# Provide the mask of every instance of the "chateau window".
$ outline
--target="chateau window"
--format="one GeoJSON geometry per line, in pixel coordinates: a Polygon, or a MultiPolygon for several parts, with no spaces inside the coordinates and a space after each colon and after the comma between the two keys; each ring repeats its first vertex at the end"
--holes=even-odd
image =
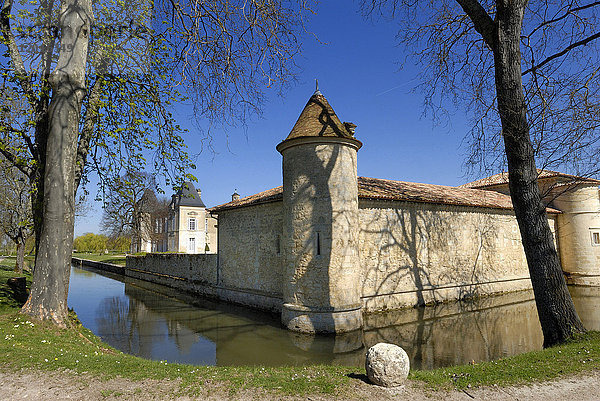
{"type": "Polygon", "coordinates": [[[205,219],[205,232],[208,232],[208,219],[205,219]]]}
{"type": "Polygon", "coordinates": [[[592,245],[595,246],[600,246],[600,230],[595,230],[591,232],[592,245]]]}
{"type": "Polygon", "coordinates": [[[196,229],[196,218],[189,218],[188,223],[188,229],[191,231],[195,231],[196,229]]]}
{"type": "Polygon", "coordinates": [[[196,249],[195,238],[189,238],[188,251],[190,253],[195,253],[196,251],[196,249]]]}

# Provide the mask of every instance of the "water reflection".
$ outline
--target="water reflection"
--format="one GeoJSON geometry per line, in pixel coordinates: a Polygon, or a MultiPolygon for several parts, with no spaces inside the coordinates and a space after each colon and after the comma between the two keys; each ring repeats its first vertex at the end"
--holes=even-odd
{"type": "MultiPolygon", "coordinates": [[[[390,342],[402,346],[410,356],[413,367],[422,369],[489,360],[541,348],[542,336],[531,292],[521,292],[470,302],[461,302],[369,315],[365,316],[365,330],[337,336],[313,336],[290,332],[281,328],[278,315],[266,313],[181,295],[175,290],[145,282],[73,267],[68,304],[75,309],[83,323],[107,343],[125,352],[146,358],[205,365],[276,365],[339,364],[357,366],[363,365],[365,349],[378,342],[390,342]]],[[[600,308],[597,301],[600,296],[600,288],[570,288],[577,308],[587,328],[600,330],[600,308]]]]}

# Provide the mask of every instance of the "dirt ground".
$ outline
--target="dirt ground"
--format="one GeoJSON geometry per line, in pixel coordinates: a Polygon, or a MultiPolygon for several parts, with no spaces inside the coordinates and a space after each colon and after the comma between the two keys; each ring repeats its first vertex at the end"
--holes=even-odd
{"type": "Polygon", "coordinates": [[[465,392],[457,390],[449,392],[428,390],[415,383],[410,382],[403,386],[391,390],[371,385],[359,379],[355,379],[344,394],[329,396],[318,395],[296,396],[289,396],[258,390],[246,390],[233,394],[216,384],[204,385],[198,394],[190,395],[180,395],[178,382],[148,380],[137,382],[120,379],[103,380],[70,372],[39,372],[33,371],[7,372],[0,370],[0,400],[80,400],[84,401],[105,400],[176,400],[180,401],[195,400],[259,400],[263,401],[284,400],[304,400],[319,401],[339,399],[372,400],[409,400],[413,401],[430,400],[551,400],[600,400],[600,372],[527,386],[501,388],[497,387],[470,389],[465,392]]]}

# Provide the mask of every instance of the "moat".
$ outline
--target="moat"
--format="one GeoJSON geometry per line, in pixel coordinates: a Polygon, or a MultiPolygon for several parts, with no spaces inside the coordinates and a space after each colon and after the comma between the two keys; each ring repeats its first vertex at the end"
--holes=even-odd
{"type": "MultiPolygon", "coordinates": [[[[363,365],[366,348],[379,342],[388,342],[400,345],[407,351],[413,368],[424,369],[496,359],[541,348],[542,337],[532,292],[526,291],[472,301],[457,302],[428,307],[366,315],[364,330],[337,336],[312,336],[289,332],[281,327],[279,314],[271,314],[183,295],[173,289],[117,275],[72,267],[68,304],[75,310],[83,324],[110,345],[124,352],[149,359],[204,365],[266,365],[270,366],[317,364],[363,365]]],[[[600,287],[569,287],[576,306],[586,328],[600,331],[600,287]]]]}

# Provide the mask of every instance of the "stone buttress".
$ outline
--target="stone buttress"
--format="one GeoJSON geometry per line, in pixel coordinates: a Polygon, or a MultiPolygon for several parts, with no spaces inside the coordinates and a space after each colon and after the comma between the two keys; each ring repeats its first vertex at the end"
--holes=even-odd
{"type": "Polygon", "coordinates": [[[357,151],[362,145],[353,135],[355,124],[341,122],[323,95],[317,90],[309,100],[288,137],[276,147],[283,157],[283,231],[284,247],[282,323],[290,330],[309,333],[320,332],[347,332],[362,328],[361,294],[358,243],[358,212],[357,151]]]}

